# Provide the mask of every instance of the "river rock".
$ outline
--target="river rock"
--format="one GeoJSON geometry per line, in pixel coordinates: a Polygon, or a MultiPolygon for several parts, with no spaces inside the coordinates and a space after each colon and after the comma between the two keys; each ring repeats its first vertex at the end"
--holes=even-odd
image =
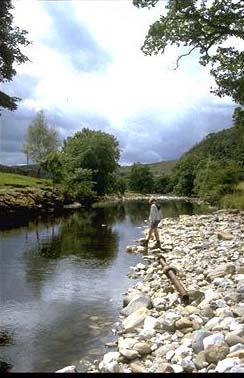
{"type": "Polygon", "coordinates": [[[217,333],[213,334],[204,338],[203,341],[204,350],[206,350],[207,347],[213,345],[218,345],[223,344],[225,340],[224,339],[224,335],[221,333],[217,333]]]}
{"type": "Polygon", "coordinates": [[[105,354],[102,361],[99,364],[99,370],[103,373],[108,373],[106,372],[112,373],[116,373],[120,371],[119,364],[118,362],[120,357],[120,353],[118,352],[110,352],[106,354],[105,354]]]}
{"type": "Polygon", "coordinates": [[[237,306],[239,305],[232,307],[232,310],[233,314],[234,314],[240,317],[244,316],[244,305],[242,306],[237,306]]]}
{"type": "Polygon", "coordinates": [[[193,361],[195,365],[198,368],[196,369],[201,369],[207,366],[209,364],[206,361],[205,354],[204,350],[203,350],[199,352],[196,356],[193,361]]]}
{"type": "Polygon", "coordinates": [[[220,266],[216,269],[211,271],[207,274],[207,280],[211,282],[212,281],[217,277],[223,277],[229,274],[234,274],[236,269],[235,266],[235,265],[228,263],[230,264],[227,264],[220,266]]]}
{"type": "Polygon", "coordinates": [[[143,322],[146,316],[150,314],[150,312],[146,307],[142,307],[135,311],[126,318],[124,320],[122,323],[122,326],[124,330],[128,332],[128,331],[132,330],[137,326],[143,322]]]}
{"type": "Polygon", "coordinates": [[[77,373],[76,367],[75,365],[72,365],[65,367],[55,372],[58,373],[77,373]]]}
{"type": "Polygon", "coordinates": [[[236,366],[239,366],[240,361],[239,358],[235,358],[235,357],[233,358],[226,358],[218,362],[217,366],[216,367],[216,372],[220,373],[229,372],[230,372],[231,369],[236,366]]]}
{"type": "Polygon", "coordinates": [[[241,337],[232,332],[231,332],[227,334],[225,339],[226,343],[230,346],[233,346],[239,343],[244,344],[244,338],[241,337]]]}
{"type": "Polygon", "coordinates": [[[228,241],[233,239],[233,235],[230,233],[229,232],[219,231],[217,234],[217,236],[219,240],[223,240],[228,241]]]}
{"type": "Polygon", "coordinates": [[[145,367],[144,367],[142,363],[138,362],[132,362],[132,364],[131,362],[129,366],[130,368],[132,373],[146,373],[147,371],[145,367]]]}
{"type": "Polygon", "coordinates": [[[141,291],[137,289],[132,288],[134,289],[129,289],[127,293],[125,294],[123,294],[123,307],[125,307],[131,302],[133,298],[141,294],[141,291]]]}
{"type": "Polygon", "coordinates": [[[163,363],[159,363],[155,371],[155,373],[173,373],[175,372],[172,366],[168,363],[162,362],[163,363]]]}
{"type": "MultiPolygon", "coordinates": [[[[208,345],[206,349],[205,347],[205,355],[206,361],[210,363],[214,363],[222,360],[227,356],[229,352],[229,348],[227,344],[225,343],[221,343],[223,344],[208,345]]],[[[231,355],[230,357],[232,357],[231,355]]]]}
{"type": "Polygon", "coordinates": [[[186,356],[188,357],[183,358],[181,362],[181,365],[184,371],[187,372],[191,372],[195,369],[195,365],[192,360],[192,357],[190,356],[186,356]]]}
{"type": "Polygon", "coordinates": [[[119,351],[122,349],[133,349],[133,347],[136,342],[137,341],[133,338],[129,337],[126,338],[120,337],[118,341],[118,347],[119,351]]]}
{"type": "Polygon", "coordinates": [[[136,350],[127,349],[123,348],[120,349],[120,354],[125,357],[127,358],[125,359],[131,360],[135,359],[141,356],[140,355],[136,350]]]}
{"type": "Polygon", "coordinates": [[[175,322],[175,327],[180,330],[184,328],[188,328],[192,327],[193,324],[192,321],[187,318],[183,317],[181,318],[175,322]]]}
{"type": "Polygon", "coordinates": [[[128,316],[137,310],[142,307],[150,308],[151,306],[151,300],[149,296],[143,293],[139,293],[133,297],[126,307],[121,310],[121,314],[128,316]]]}
{"type": "MultiPolygon", "coordinates": [[[[193,333],[192,342],[192,348],[195,353],[197,353],[201,352],[204,348],[203,341],[206,337],[211,335],[212,334],[208,331],[204,329],[200,330],[198,330],[193,333]]],[[[224,342],[224,337],[223,340],[224,342]]]]}
{"type": "Polygon", "coordinates": [[[150,343],[146,342],[136,342],[134,345],[133,349],[137,351],[140,355],[150,354],[151,352],[151,347],[150,343]]]}
{"type": "Polygon", "coordinates": [[[237,357],[241,359],[244,358],[244,348],[239,350],[238,350],[228,354],[227,357],[231,358],[233,357],[237,357]]]}
{"type": "Polygon", "coordinates": [[[169,310],[162,316],[164,317],[160,318],[160,321],[162,325],[162,328],[167,331],[171,331],[171,332],[175,331],[176,327],[175,326],[175,322],[180,318],[180,314],[173,310],[169,310]]]}

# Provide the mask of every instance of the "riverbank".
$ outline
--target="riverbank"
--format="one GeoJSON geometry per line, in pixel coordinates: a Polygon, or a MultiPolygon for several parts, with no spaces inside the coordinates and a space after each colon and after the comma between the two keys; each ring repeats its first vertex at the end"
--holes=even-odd
{"type": "Polygon", "coordinates": [[[61,194],[57,191],[50,188],[44,188],[26,187],[23,188],[0,189],[0,213],[6,213],[34,212],[47,211],[51,209],[56,210],[62,208],[64,203],[64,199],[61,194]]]}
{"type": "MultiPolygon", "coordinates": [[[[9,213],[17,214],[22,213],[36,213],[52,211],[59,211],[67,209],[76,209],[81,207],[84,205],[78,202],[72,203],[59,191],[50,187],[27,187],[21,188],[15,187],[17,188],[0,189],[0,214],[9,213]]],[[[123,196],[114,195],[99,197],[89,204],[102,204],[103,207],[105,203],[114,203],[134,200],[133,201],[149,200],[150,195],[145,195],[129,193],[123,196]]],[[[158,201],[178,200],[200,204],[204,202],[197,198],[179,197],[175,196],[157,195],[158,201]]]]}
{"type": "MultiPolygon", "coordinates": [[[[182,215],[175,219],[169,218],[162,219],[159,226],[162,250],[154,248],[154,241],[150,242],[148,250],[143,246],[144,238],[140,239],[135,246],[127,246],[127,253],[141,253],[144,261],[133,268],[129,274],[131,278],[140,278],[138,282],[123,295],[123,307],[120,313],[120,325],[117,332],[117,346],[110,349],[100,361],[94,361],[94,365],[86,369],[92,372],[244,372],[244,229],[244,212],[220,210],[208,215],[182,215]],[[189,295],[189,303],[184,303],[170,281],[165,275],[158,259],[163,254],[168,264],[176,268],[178,277],[184,285],[189,295]]],[[[74,366],[69,368],[76,370],[74,366]]]]}

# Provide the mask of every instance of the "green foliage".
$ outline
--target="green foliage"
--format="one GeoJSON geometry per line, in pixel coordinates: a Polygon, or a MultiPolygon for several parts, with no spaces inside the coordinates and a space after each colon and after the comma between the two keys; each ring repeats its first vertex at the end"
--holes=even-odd
{"type": "Polygon", "coordinates": [[[114,173],[110,175],[110,184],[107,193],[110,194],[117,193],[115,194],[123,195],[125,192],[127,188],[127,181],[125,177],[123,175],[119,174],[119,171],[115,171],[114,173]]]}
{"type": "Polygon", "coordinates": [[[171,177],[172,176],[166,175],[164,173],[160,175],[162,176],[156,177],[154,179],[154,191],[157,193],[163,194],[167,194],[172,191],[173,187],[171,177]]]}
{"type": "Polygon", "coordinates": [[[173,171],[174,192],[181,195],[197,195],[206,200],[212,203],[217,203],[225,194],[232,193],[237,182],[241,180],[244,174],[244,138],[243,117],[243,112],[241,108],[237,108],[233,115],[234,127],[217,133],[210,134],[201,142],[188,151],[177,163],[173,171]]]}
{"type": "Polygon", "coordinates": [[[64,178],[64,192],[66,193],[66,197],[70,197],[73,199],[81,201],[79,202],[83,202],[89,200],[90,200],[95,197],[96,194],[93,189],[94,185],[94,183],[92,180],[92,171],[88,169],[79,168],[75,168],[73,172],[66,172],[66,174],[64,178]]]}
{"type": "Polygon", "coordinates": [[[222,197],[220,201],[220,203],[221,207],[226,208],[232,208],[244,210],[244,194],[236,193],[231,193],[233,194],[228,194],[222,197]]]}
{"type": "Polygon", "coordinates": [[[203,199],[208,201],[213,204],[216,204],[223,195],[233,192],[234,187],[240,180],[242,176],[242,172],[240,166],[236,162],[226,161],[219,161],[211,159],[207,159],[200,162],[196,174],[194,182],[194,192],[198,195],[203,199]]]}
{"type": "Polygon", "coordinates": [[[242,128],[244,128],[244,109],[240,107],[236,107],[234,111],[233,118],[233,120],[234,126],[242,128]]]}
{"type": "Polygon", "coordinates": [[[40,164],[43,169],[49,174],[52,180],[53,184],[54,187],[56,183],[60,183],[64,177],[64,170],[61,153],[57,151],[53,151],[46,155],[43,159],[40,164]]]}
{"type": "MultiPolygon", "coordinates": [[[[200,54],[199,63],[205,67],[208,63],[211,68],[210,72],[215,79],[217,86],[212,92],[221,97],[225,95],[231,96],[235,102],[244,105],[244,51],[239,51],[233,47],[230,38],[235,36],[236,40],[244,39],[244,2],[241,0],[237,1],[229,0],[215,0],[211,1],[203,0],[199,1],[193,0],[167,0],[165,7],[165,12],[158,21],[154,22],[150,27],[143,46],[142,51],[147,55],[164,53],[167,46],[172,45],[185,48],[186,52],[177,58],[176,69],[180,59],[184,56],[189,55],[192,51],[197,49],[200,54]]],[[[138,7],[154,7],[158,2],[158,0],[133,0],[134,5],[138,7]]]]}
{"type": "MultiPolygon", "coordinates": [[[[175,160],[171,160],[169,161],[164,161],[153,163],[148,163],[143,165],[147,166],[150,169],[151,173],[156,177],[160,176],[162,174],[169,176],[172,174],[172,170],[176,164],[177,161],[175,160]]],[[[132,166],[121,166],[119,169],[120,173],[125,175],[127,176],[131,170],[132,166]]]]}
{"type": "Polygon", "coordinates": [[[188,155],[186,154],[179,160],[175,167],[173,171],[173,176],[172,180],[174,188],[174,192],[177,194],[185,196],[191,196],[193,193],[194,185],[195,171],[195,167],[198,160],[199,159],[194,159],[194,157],[188,158],[188,155]]]}
{"type": "Polygon", "coordinates": [[[132,191],[143,193],[148,193],[152,192],[154,185],[154,181],[153,176],[148,166],[140,164],[141,163],[134,163],[132,167],[130,172],[128,176],[129,184],[129,186],[132,191]]]}
{"type": "Polygon", "coordinates": [[[92,130],[83,127],[82,131],[78,132],[72,137],[70,137],[65,140],[63,149],[66,169],[69,174],[73,174],[78,169],[85,169],[90,171],[92,176],[92,180],[94,183],[94,191],[100,195],[106,193],[109,189],[111,179],[111,175],[117,168],[120,154],[118,141],[114,136],[104,132],[92,130]]]}
{"type": "MultiPolygon", "coordinates": [[[[7,82],[12,80],[14,75],[16,75],[16,71],[13,65],[24,63],[29,60],[20,50],[21,46],[27,46],[30,42],[26,38],[27,31],[23,30],[16,26],[13,26],[13,16],[11,13],[12,5],[11,0],[1,0],[0,13],[0,42],[0,82],[7,82]]],[[[4,108],[8,109],[12,111],[16,109],[17,105],[16,102],[20,99],[16,97],[12,97],[1,91],[0,92],[0,108],[4,108]]]]}
{"type": "Polygon", "coordinates": [[[234,187],[233,193],[229,194],[226,195],[222,197],[220,202],[222,207],[227,208],[235,208],[244,210],[244,181],[240,182],[236,185],[234,187]]]}
{"type": "Polygon", "coordinates": [[[53,128],[49,127],[45,119],[44,111],[38,112],[36,118],[32,122],[28,129],[27,134],[25,140],[24,148],[24,152],[27,156],[27,159],[31,159],[39,165],[43,159],[51,152],[57,151],[60,144],[57,131],[53,128]]]}

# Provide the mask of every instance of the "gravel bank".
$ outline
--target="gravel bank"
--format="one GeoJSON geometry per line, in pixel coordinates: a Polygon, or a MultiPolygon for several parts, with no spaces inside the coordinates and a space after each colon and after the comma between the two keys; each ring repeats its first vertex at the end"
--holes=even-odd
{"type": "Polygon", "coordinates": [[[141,253],[143,261],[131,268],[130,277],[140,279],[123,295],[123,303],[117,335],[117,346],[109,349],[101,361],[94,361],[94,365],[87,368],[89,372],[199,372],[244,372],[244,212],[220,210],[208,215],[182,215],[175,219],[167,218],[160,221],[161,249],[155,249],[153,240],[146,251],[143,238],[138,240],[136,245],[127,247],[127,253],[141,253]],[[159,260],[159,256],[164,256],[168,264],[176,268],[178,277],[186,288],[189,296],[189,303],[183,303],[179,294],[164,273],[159,260]]]}

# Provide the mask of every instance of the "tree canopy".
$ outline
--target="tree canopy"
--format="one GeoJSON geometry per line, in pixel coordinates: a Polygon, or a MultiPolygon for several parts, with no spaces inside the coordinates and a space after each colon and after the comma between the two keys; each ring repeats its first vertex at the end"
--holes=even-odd
{"type": "Polygon", "coordinates": [[[63,150],[68,172],[73,173],[78,169],[85,169],[92,172],[92,180],[95,182],[94,189],[98,194],[102,194],[106,193],[109,187],[111,180],[113,180],[112,175],[118,167],[118,162],[120,155],[119,144],[116,138],[112,135],[101,131],[91,130],[87,128],[83,128],[82,131],[77,132],[73,137],[70,137],[65,140],[63,150]]]}
{"type": "MultiPolygon", "coordinates": [[[[11,81],[16,73],[16,71],[14,68],[14,63],[20,64],[25,62],[29,60],[20,50],[21,46],[27,46],[30,42],[26,38],[27,31],[23,30],[16,26],[13,26],[13,16],[11,13],[12,5],[11,0],[1,0],[0,9],[0,83],[11,81]]],[[[17,101],[20,99],[17,97],[12,97],[5,93],[0,90],[0,108],[6,108],[12,111],[17,108],[17,101]]]]}
{"type": "Polygon", "coordinates": [[[149,167],[140,163],[134,163],[128,176],[129,182],[129,186],[132,191],[143,193],[149,193],[153,190],[154,186],[154,180],[153,175],[150,170],[149,167]]]}
{"type": "Polygon", "coordinates": [[[36,117],[29,126],[25,140],[24,148],[24,152],[27,156],[27,159],[31,159],[39,165],[43,159],[51,152],[57,151],[60,144],[57,131],[53,128],[48,126],[47,122],[44,115],[43,111],[38,112],[36,117]]]}
{"type": "MultiPolygon", "coordinates": [[[[216,82],[217,86],[210,91],[221,97],[226,95],[231,96],[235,102],[244,105],[244,52],[232,46],[244,41],[244,0],[167,0],[165,6],[165,11],[156,22],[151,25],[141,50],[147,55],[164,53],[167,46],[174,45],[186,48],[186,53],[181,54],[178,58],[176,64],[176,69],[180,59],[197,49],[200,54],[199,63],[205,67],[208,63],[212,69],[210,71],[216,82]]],[[[155,7],[159,0],[133,0],[133,4],[138,7],[155,7]]]]}

